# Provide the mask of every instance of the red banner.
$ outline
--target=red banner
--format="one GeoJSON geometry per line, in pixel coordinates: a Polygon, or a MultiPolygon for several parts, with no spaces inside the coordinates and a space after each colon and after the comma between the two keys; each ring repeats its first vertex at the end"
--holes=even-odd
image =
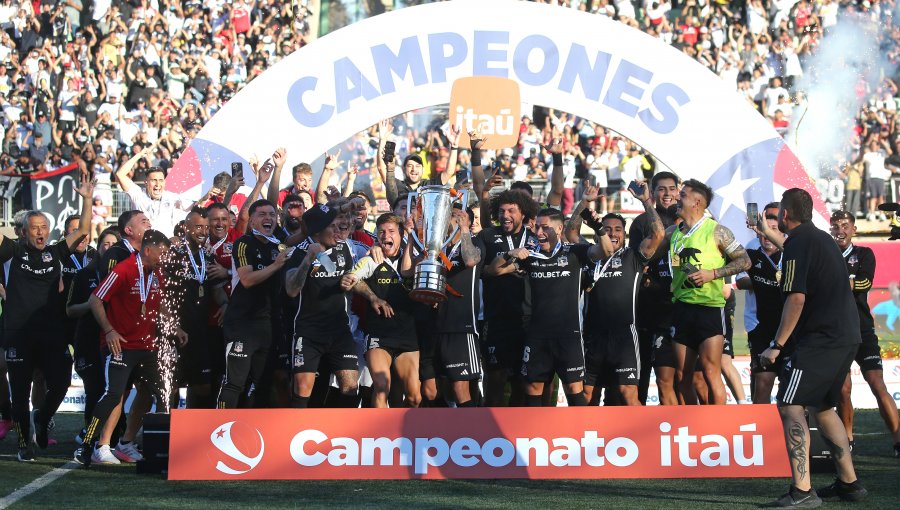
{"type": "Polygon", "coordinates": [[[633,407],[422,409],[361,409],[177,410],[172,413],[168,477],[172,480],[310,479],[519,478],[548,479],[739,477],[789,477],[789,468],[779,416],[774,405],[743,405],[739,406],[667,407],[633,407]]]}

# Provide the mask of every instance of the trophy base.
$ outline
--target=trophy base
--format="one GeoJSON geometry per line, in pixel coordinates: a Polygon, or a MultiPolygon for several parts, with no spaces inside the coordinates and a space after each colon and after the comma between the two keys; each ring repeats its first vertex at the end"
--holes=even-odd
{"type": "Polygon", "coordinates": [[[411,291],[409,295],[412,300],[428,304],[440,304],[446,301],[447,297],[445,293],[441,291],[430,289],[418,289],[411,291]]]}
{"type": "Polygon", "coordinates": [[[446,282],[446,271],[443,266],[434,261],[426,260],[416,265],[413,289],[410,293],[410,298],[416,301],[428,304],[439,304],[444,302],[447,298],[445,290],[446,282]]]}

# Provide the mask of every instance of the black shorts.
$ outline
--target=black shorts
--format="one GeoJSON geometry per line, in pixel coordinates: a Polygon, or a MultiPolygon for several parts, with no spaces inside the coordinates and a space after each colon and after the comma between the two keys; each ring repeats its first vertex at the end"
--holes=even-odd
{"type": "MultiPolygon", "coordinates": [[[[373,349],[366,350],[366,355],[372,350],[377,349],[381,350],[389,354],[392,360],[392,362],[401,355],[406,354],[411,352],[418,353],[418,349],[410,351],[411,350],[402,350],[382,345],[373,349]]],[[[368,365],[368,357],[366,360],[368,365]]]]}
{"type": "Polygon", "coordinates": [[[485,322],[483,335],[481,339],[481,350],[486,370],[505,370],[510,375],[516,374],[520,369],[526,334],[521,321],[510,321],[495,320],[485,322]]]}
{"type": "Polygon", "coordinates": [[[431,328],[433,324],[416,320],[416,327],[417,337],[419,348],[419,375],[420,381],[425,381],[431,379],[435,379],[437,375],[435,358],[436,354],[436,341],[435,334],[431,328]]]}
{"type": "Polygon", "coordinates": [[[733,329],[734,315],[734,308],[724,308],[725,318],[725,330],[723,348],[723,354],[727,355],[734,359],[733,337],[734,327],[733,329]]]}
{"type": "Polygon", "coordinates": [[[679,302],[675,302],[673,309],[673,341],[686,346],[697,352],[702,342],[709,338],[717,336],[724,336],[726,332],[726,321],[724,308],[699,305],[679,302]]]}
{"type": "Polygon", "coordinates": [[[822,348],[802,344],[802,339],[793,354],[788,358],[780,375],[777,399],[780,404],[808,406],[823,409],[834,407],[840,399],[842,387],[858,349],[858,345],[822,348]]]}
{"type": "Polygon", "coordinates": [[[636,328],[632,324],[592,333],[585,341],[585,384],[591,386],[602,386],[608,384],[623,386],[628,385],[638,385],[640,370],[640,362],[639,341],[636,328]]]}
{"type": "Polygon", "coordinates": [[[780,373],[786,359],[790,356],[790,352],[785,349],[781,350],[776,360],[775,364],[763,366],[760,362],[760,354],[771,346],[775,336],[776,332],[764,331],[758,327],[748,332],[748,341],[750,352],[750,361],[751,375],[768,372],[780,373]]]}
{"type": "Polygon", "coordinates": [[[863,372],[874,370],[883,370],[883,365],[880,346],[874,331],[862,333],[862,341],[856,354],[855,361],[863,372]]]}
{"type": "Polygon", "coordinates": [[[653,338],[651,361],[653,367],[664,367],[677,368],[677,362],[672,344],[672,327],[664,329],[657,329],[651,332],[653,338]]]}
{"type": "Polygon", "coordinates": [[[324,359],[328,361],[329,365],[333,371],[350,370],[358,371],[358,357],[356,344],[351,333],[350,330],[305,337],[300,336],[295,339],[293,345],[293,358],[292,369],[293,373],[314,373],[318,371],[320,361],[324,359]]]}
{"type": "Polygon", "coordinates": [[[440,367],[443,375],[451,381],[467,381],[479,379],[481,374],[481,363],[477,335],[469,333],[439,333],[436,337],[436,344],[437,354],[440,360],[440,367]]]}
{"type": "Polygon", "coordinates": [[[549,382],[555,372],[563,384],[569,384],[584,380],[585,374],[585,362],[582,339],[580,334],[569,334],[550,338],[546,337],[527,335],[523,355],[521,373],[527,382],[549,382]]]}
{"type": "Polygon", "coordinates": [[[418,351],[419,347],[417,339],[413,338],[404,338],[367,335],[365,341],[365,352],[378,348],[392,353],[392,357],[395,357],[402,353],[418,351]]]}

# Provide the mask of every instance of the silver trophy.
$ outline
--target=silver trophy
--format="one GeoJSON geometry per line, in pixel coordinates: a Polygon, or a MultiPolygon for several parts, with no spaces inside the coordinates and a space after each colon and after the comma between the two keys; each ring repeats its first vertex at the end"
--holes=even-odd
{"type": "Polygon", "coordinates": [[[446,300],[446,282],[448,261],[443,252],[445,247],[452,241],[459,229],[458,225],[448,234],[453,203],[458,200],[465,206],[468,197],[467,193],[439,185],[421,186],[415,193],[411,193],[407,205],[408,213],[414,220],[416,226],[412,234],[414,240],[425,257],[416,265],[413,288],[410,294],[411,299],[428,304],[442,303],[446,300]]]}

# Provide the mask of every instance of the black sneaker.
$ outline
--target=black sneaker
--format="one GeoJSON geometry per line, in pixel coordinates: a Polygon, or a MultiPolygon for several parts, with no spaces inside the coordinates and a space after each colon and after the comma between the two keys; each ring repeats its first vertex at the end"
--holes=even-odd
{"type": "Polygon", "coordinates": [[[764,505],[764,507],[782,507],[805,508],[815,508],[822,505],[822,501],[818,496],[815,490],[812,489],[807,492],[800,491],[791,485],[790,491],[779,498],[764,505]]]}
{"type": "Polygon", "coordinates": [[[23,462],[35,462],[35,456],[34,452],[33,447],[29,445],[29,447],[19,448],[17,456],[18,461],[23,462]]]}
{"type": "Polygon", "coordinates": [[[48,424],[42,421],[39,410],[35,410],[34,416],[35,438],[36,444],[42,449],[47,449],[49,439],[48,435],[49,433],[48,424]]]}
{"type": "Polygon", "coordinates": [[[816,491],[821,498],[826,499],[839,497],[842,501],[860,501],[867,495],[867,491],[857,480],[851,483],[848,483],[835,479],[834,483],[826,487],[821,488],[816,491]]]}
{"type": "Polygon", "coordinates": [[[93,448],[84,445],[75,450],[74,461],[86,467],[90,467],[92,460],[93,448]]]}

